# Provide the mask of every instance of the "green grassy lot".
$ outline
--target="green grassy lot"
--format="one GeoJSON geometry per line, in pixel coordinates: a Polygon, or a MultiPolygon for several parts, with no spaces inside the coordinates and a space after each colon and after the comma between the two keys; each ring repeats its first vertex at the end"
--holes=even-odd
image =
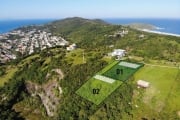
{"type": "Polygon", "coordinates": [[[111,84],[106,82],[103,82],[103,81],[92,78],[86,82],[81,88],[76,91],[77,94],[90,101],[97,105],[98,105],[107,97],[116,89],[123,83],[120,81],[115,81],[115,82],[111,84]],[[98,94],[93,94],[93,89],[99,89],[98,94]]]}
{"type": "MultiPolygon", "coordinates": [[[[116,81],[113,83],[112,84],[104,82],[105,81],[98,80],[92,77],[91,79],[90,79],[77,90],[76,93],[77,94],[90,101],[97,105],[98,105],[107,97],[116,89],[123,83],[120,81],[116,81]],[[93,94],[93,89],[99,89],[98,94],[93,94]]],[[[111,63],[103,69],[96,74],[101,74],[105,72],[111,68],[112,67],[120,61],[114,61],[111,63]]]]}
{"type": "Polygon", "coordinates": [[[180,119],[180,113],[179,115],[180,109],[180,101],[179,103],[180,99],[180,69],[179,71],[175,81],[173,83],[170,91],[167,97],[165,98],[169,98],[164,102],[166,102],[166,106],[164,107],[164,111],[169,112],[167,113],[171,113],[171,115],[173,115],[172,113],[175,113],[180,119]]]}
{"type": "Polygon", "coordinates": [[[115,82],[111,83],[109,83],[93,78],[93,77],[90,79],[77,90],[76,93],[77,94],[90,101],[97,105],[98,105],[107,97],[123,83],[124,82],[119,80],[123,80],[126,79],[133,74],[136,70],[137,72],[137,69],[133,69],[125,67],[118,65],[119,63],[119,61],[114,61],[108,65],[103,69],[99,72],[96,74],[104,75],[104,74],[111,78],[115,79],[115,82]],[[119,68],[123,68],[124,70],[124,74],[122,76],[118,75],[114,75],[116,74],[116,69],[119,68]],[[93,89],[98,89],[98,94],[94,94],[93,91],[93,89]]]}
{"type": "Polygon", "coordinates": [[[151,114],[159,114],[159,112],[165,111],[165,108],[168,108],[166,109],[169,115],[172,113],[170,112],[177,112],[180,108],[179,99],[180,101],[179,93],[178,86],[180,85],[178,81],[177,82],[178,76],[178,68],[166,67],[156,66],[146,65],[138,71],[135,75],[135,82],[138,80],[144,80],[149,82],[150,83],[150,87],[145,89],[140,89],[136,88],[134,92],[134,97],[132,105],[135,106],[135,105],[139,106],[133,109],[133,114],[136,119],[137,119],[141,118],[138,116],[147,116],[148,118],[152,118],[151,114]],[[171,104],[166,104],[169,103],[171,104]]]}
{"type": "Polygon", "coordinates": [[[158,96],[158,98],[164,99],[167,95],[169,92],[173,82],[174,82],[175,79],[177,75],[178,71],[178,69],[174,68],[168,68],[157,66],[151,66],[147,65],[144,67],[135,74],[135,79],[138,80],[140,79],[143,80],[150,82],[151,87],[149,89],[148,88],[146,92],[148,92],[148,90],[152,88],[156,90],[158,92],[155,94],[161,93],[158,96]]]}
{"type": "Polygon", "coordinates": [[[103,75],[114,79],[119,80],[125,81],[126,80],[138,70],[138,68],[136,69],[131,68],[119,65],[120,64],[115,64],[114,66],[110,68],[109,66],[109,70],[108,70],[104,73],[103,74],[103,75]],[[119,74],[117,74],[117,69],[119,69],[123,70],[123,73],[119,74]]]}

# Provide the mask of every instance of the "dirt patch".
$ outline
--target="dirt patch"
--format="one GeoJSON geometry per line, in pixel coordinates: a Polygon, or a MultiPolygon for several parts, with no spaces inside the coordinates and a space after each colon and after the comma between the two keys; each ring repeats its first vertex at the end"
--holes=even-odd
{"type": "Polygon", "coordinates": [[[148,105],[153,109],[158,112],[159,112],[163,109],[164,105],[164,102],[159,100],[157,96],[160,95],[160,91],[155,88],[156,87],[151,86],[150,87],[146,89],[144,94],[143,97],[143,102],[148,105]]]}
{"type": "Polygon", "coordinates": [[[152,86],[150,86],[150,87],[146,89],[144,94],[143,101],[145,103],[150,103],[152,99],[155,95],[156,93],[156,89],[152,86]]]}
{"type": "Polygon", "coordinates": [[[177,114],[180,119],[180,111],[177,111],[177,114]]]}

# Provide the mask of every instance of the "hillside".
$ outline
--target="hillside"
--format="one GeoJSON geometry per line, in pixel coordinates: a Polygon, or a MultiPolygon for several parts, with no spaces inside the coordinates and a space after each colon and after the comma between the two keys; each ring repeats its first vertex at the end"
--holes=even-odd
{"type": "Polygon", "coordinates": [[[145,120],[154,119],[179,119],[178,115],[180,110],[179,97],[179,75],[180,75],[178,67],[180,66],[180,37],[167,36],[139,31],[131,28],[118,25],[114,25],[108,24],[101,20],[92,20],[76,17],[52,22],[41,27],[35,28],[50,32],[52,36],[61,37],[70,43],[77,43],[77,48],[72,51],[66,51],[66,46],[62,47],[58,46],[48,47],[35,53],[21,57],[10,62],[0,66],[0,117],[3,119],[41,119],[45,120],[58,119],[66,120],[70,119],[79,120],[110,120],[108,119],[117,120],[134,120],[141,119],[145,120]],[[103,101],[98,106],[76,94],[77,90],[86,83],[91,85],[92,77],[104,68],[114,62],[115,58],[108,56],[108,53],[112,52],[115,49],[123,49],[127,51],[127,54],[124,58],[125,61],[142,63],[146,64],[139,71],[132,76],[103,101]],[[136,80],[143,79],[151,82],[151,87],[146,89],[138,89],[136,85],[136,80]]]}

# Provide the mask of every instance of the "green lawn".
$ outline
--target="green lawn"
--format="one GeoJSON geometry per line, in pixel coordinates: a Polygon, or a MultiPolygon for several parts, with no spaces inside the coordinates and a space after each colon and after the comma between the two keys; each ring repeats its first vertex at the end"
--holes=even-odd
{"type": "Polygon", "coordinates": [[[176,113],[180,108],[179,99],[180,101],[179,93],[180,93],[178,89],[180,84],[177,80],[178,74],[178,68],[172,68],[157,66],[146,65],[138,71],[135,75],[135,82],[138,80],[144,80],[149,82],[150,83],[150,87],[145,89],[140,89],[136,88],[134,92],[134,98],[132,104],[133,106],[137,105],[138,106],[140,107],[136,108],[134,107],[133,111],[134,118],[138,119],[143,116],[147,116],[147,117],[151,118],[150,114],[157,114],[162,111],[166,110],[169,114],[170,115],[172,115],[172,113],[176,113]],[[169,104],[166,103],[171,103],[169,104]]]}
{"type": "MultiPolygon", "coordinates": [[[[168,94],[173,83],[177,75],[178,71],[178,69],[174,68],[167,68],[156,66],[152,66],[146,65],[135,74],[135,79],[138,80],[140,79],[143,80],[150,82],[151,87],[157,91],[158,92],[154,94],[156,94],[161,93],[157,96],[160,98],[164,99],[167,95],[168,94]]],[[[149,89],[151,89],[150,87],[149,89]]]]}
{"type": "Polygon", "coordinates": [[[127,79],[138,69],[133,69],[126,67],[125,67],[118,65],[119,63],[119,61],[114,61],[108,65],[103,69],[97,73],[95,74],[103,75],[107,76],[113,79],[115,79],[115,82],[111,83],[109,83],[96,79],[93,77],[90,79],[77,90],[76,93],[77,94],[86,99],[92,102],[97,105],[98,105],[107,97],[123,83],[123,80],[127,79]],[[116,70],[117,68],[121,68],[125,70],[124,71],[123,75],[116,75],[116,70]],[[94,94],[93,92],[93,89],[98,89],[98,94],[94,94]]]}
{"type": "MultiPolygon", "coordinates": [[[[91,79],[90,79],[77,90],[76,93],[77,94],[86,99],[94,103],[94,104],[98,105],[107,97],[116,89],[123,83],[120,81],[116,81],[113,83],[112,84],[104,82],[105,81],[98,80],[92,77],[91,79]],[[93,94],[93,89],[99,89],[98,94],[93,94]]],[[[96,74],[102,74],[118,63],[120,61],[114,61],[108,65],[103,69],[96,74]]]]}
{"type": "Polygon", "coordinates": [[[119,80],[125,81],[126,80],[138,70],[138,68],[136,69],[131,68],[119,65],[119,63],[117,64],[113,63],[112,66],[108,66],[106,69],[106,71],[104,71],[103,75],[114,79],[119,80]],[[122,73],[121,74],[117,74],[117,69],[122,70],[122,73]]]}
{"type": "Polygon", "coordinates": [[[112,84],[104,82],[103,81],[92,78],[86,82],[82,87],[81,85],[81,88],[76,91],[76,95],[77,94],[86,99],[92,102],[97,105],[98,105],[106,98],[115,90],[123,83],[120,81],[116,81],[113,83],[112,84]],[[98,94],[93,94],[93,89],[99,89],[98,94]]]}

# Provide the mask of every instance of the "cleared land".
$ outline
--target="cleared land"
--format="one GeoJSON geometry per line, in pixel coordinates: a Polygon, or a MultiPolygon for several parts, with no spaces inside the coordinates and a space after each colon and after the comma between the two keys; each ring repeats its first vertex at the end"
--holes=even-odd
{"type": "MultiPolygon", "coordinates": [[[[165,68],[158,66],[149,66],[145,65],[144,67],[135,74],[135,79],[138,80],[140,79],[143,80],[150,82],[150,84],[153,88],[157,90],[156,94],[160,93],[158,98],[165,98],[169,92],[172,85],[176,78],[178,72],[178,68],[165,68]]],[[[151,89],[150,87],[146,92],[151,89]]]]}
{"type": "Polygon", "coordinates": [[[123,62],[121,62],[118,64],[116,64],[104,73],[103,74],[103,75],[114,79],[119,80],[125,81],[126,80],[132,75],[143,65],[139,64],[138,64],[126,62],[121,61],[123,62]],[[117,71],[118,70],[120,71],[117,71]],[[118,72],[120,73],[117,73],[118,72]]]}
{"type": "Polygon", "coordinates": [[[125,62],[114,61],[99,72],[93,77],[90,79],[77,90],[76,93],[77,94],[90,101],[97,105],[98,105],[106,98],[115,90],[123,83],[123,80],[125,80],[129,78],[134,72],[138,70],[138,68],[142,65],[138,64],[134,64],[126,62],[125,62]],[[123,69],[123,74],[117,74],[117,69],[123,69]],[[130,68],[124,65],[129,65],[134,67],[132,68],[130,68]],[[118,65],[122,62],[124,64],[122,65],[118,65]],[[136,69],[133,68],[135,67],[136,69]]]}
{"type": "Polygon", "coordinates": [[[100,80],[94,79],[96,78],[92,78],[86,82],[81,88],[76,91],[76,95],[77,94],[90,101],[97,105],[98,105],[106,98],[115,90],[123,83],[120,81],[116,81],[111,84],[100,80]]]}
{"type": "Polygon", "coordinates": [[[137,89],[134,91],[134,95],[133,104],[139,106],[138,108],[134,108],[133,113],[134,117],[139,120],[139,116],[147,116],[148,118],[149,113],[153,113],[156,114],[161,111],[166,111],[166,109],[168,113],[172,115],[172,113],[176,113],[180,108],[179,99],[180,101],[179,92],[179,79],[180,73],[178,68],[165,67],[159,66],[155,66],[145,65],[143,68],[138,71],[135,75],[135,82],[138,80],[144,80],[149,82],[150,83],[150,87],[146,89],[137,89]],[[144,94],[139,94],[142,93],[144,94]]]}

